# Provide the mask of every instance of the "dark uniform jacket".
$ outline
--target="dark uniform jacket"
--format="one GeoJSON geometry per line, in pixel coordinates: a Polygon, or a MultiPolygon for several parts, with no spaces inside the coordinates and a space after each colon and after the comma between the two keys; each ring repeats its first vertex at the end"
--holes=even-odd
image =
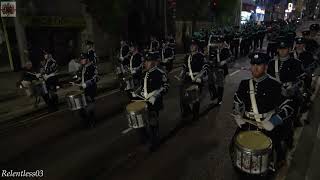
{"type": "Polygon", "coordinates": [[[48,58],[48,59],[43,66],[42,64],[40,68],[40,73],[47,75],[53,74],[57,72],[57,66],[58,68],[56,61],[52,58],[48,58]]]}
{"type": "Polygon", "coordinates": [[[89,61],[94,63],[95,65],[97,62],[97,57],[95,51],[93,49],[89,49],[88,52],[88,57],[89,61]]]}
{"type": "Polygon", "coordinates": [[[228,67],[227,62],[231,56],[231,53],[229,49],[227,48],[221,48],[223,49],[219,50],[220,52],[220,61],[219,63],[217,57],[218,49],[212,48],[213,47],[209,48],[209,64],[214,67],[217,68],[223,69],[224,71],[224,75],[225,77],[228,73],[228,67]]]}
{"type": "Polygon", "coordinates": [[[173,49],[169,47],[166,47],[162,49],[160,53],[161,53],[160,56],[161,54],[162,63],[167,63],[173,60],[174,58],[174,49],[173,49]],[[167,59],[167,61],[164,60],[167,59]]]}
{"type": "MultiPolygon", "coordinates": [[[[191,67],[193,74],[196,73],[207,73],[208,68],[208,64],[203,54],[199,52],[195,53],[197,54],[192,55],[191,63],[191,67]]],[[[185,81],[191,81],[191,77],[189,75],[189,69],[188,62],[189,56],[192,54],[190,54],[185,57],[185,58],[183,66],[184,78],[185,81]]]]}
{"type": "Polygon", "coordinates": [[[319,45],[316,40],[312,39],[306,39],[305,45],[305,49],[310,52],[313,53],[319,48],[319,45]]]}
{"type": "Polygon", "coordinates": [[[303,66],[304,71],[308,74],[312,74],[315,69],[316,69],[317,65],[316,60],[314,58],[312,53],[308,51],[303,51],[303,52],[299,54],[295,51],[294,50],[291,54],[291,57],[298,58],[301,62],[303,66]]]}
{"type": "MultiPolygon", "coordinates": [[[[303,74],[303,70],[301,61],[297,60],[298,59],[290,58],[290,57],[286,60],[279,60],[279,73],[280,81],[283,83],[292,82],[296,82],[301,74],[303,74]]],[[[273,60],[269,62],[268,70],[268,74],[275,78],[276,78],[275,67],[275,60],[273,60]]],[[[277,56],[276,58],[278,58],[277,56]]]]}
{"type": "Polygon", "coordinates": [[[78,80],[77,78],[76,83],[80,83],[80,85],[83,81],[86,85],[85,91],[85,95],[88,96],[93,99],[96,96],[97,92],[97,88],[98,74],[97,67],[92,63],[90,63],[83,66],[78,70],[77,74],[78,80]]]}
{"type": "Polygon", "coordinates": [[[150,45],[152,46],[150,48],[151,52],[159,51],[160,45],[159,41],[155,40],[153,40],[150,45]]]}
{"type": "Polygon", "coordinates": [[[159,91],[160,93],[156,98],[155,104],[154,105],[148,104],[148,109],[152,111],[158,111],[163,108],[163,95],[167,93],[169,88],[169,84],[166,73],[164,71],[157,67],[155,67],[151,69],[143,74],[143,78],[141,80],[141,91],[142,97],[144,94],[144,80],[146,76],[147,78],[147,93],[151,93],[154,91],[159,91]]]}
{"type": "Polygon", "coordinates": [[[120,57],[124,57],[122,58],[127,59],[129,58],[128,53],[129,55],[130,50],[128,45],[124,45],[124,46],[120,48],[120,57]]]}
{"type": "MultiPolygon", "coordinates": [[[[275,113],[283,120],[287,119],[293,114],[294,110],[291,105],[292,101],[288,99],[281,95],[281,84],[273,78],[268,75],[266,75],[258,80],[253,81],[255,91],[255,95],[258,109],[259,113],[262,114],[275,110],[275,113]]],[[[251,102],[250,96],[249,79],[247,80],[243,80],[240,84],[238,89],[235,94],[234,99],[234,114],[243,115],[244,118],[253,119],[246,116],[244,112],[253,112],[251,102]]]]}
{"type": "Polygon", "coordinates": [[[47,76],[51,76],[46,80],[46,85],[49,90],[51,90],[56,91],[56,87],[58,82],[58,79],[56,75],[58,66],[56,62],[53,58],[48,58],[43,66],[42,64],[40,68],[40,73],[47,76]]]}

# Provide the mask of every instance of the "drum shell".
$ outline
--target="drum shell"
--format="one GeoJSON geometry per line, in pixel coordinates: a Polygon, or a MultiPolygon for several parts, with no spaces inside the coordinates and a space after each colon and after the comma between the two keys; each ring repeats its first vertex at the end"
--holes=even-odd
{"type": "Polygon", "coordinates": [[[253,175],[263,175],[267,174],[269,165],[271,160],[272,148],[272,144],[267,148],[266,149],[258,150],[253,150],[243,147],[236,142],[232,142],[234,143],[233,150],[233,160],[234,166],[240,170],[242,172],[253,175]],[[249,166],[251,168],[246,168],[244,164],[248,157],[250,157],[250,161],[249,166]],[[253,166],[253,164],[259,162],[258,166],[253,166]],[[239,165],[239,161],[240,159],[240,163],[239,165]],[[240,158],[239,156],[240,153],[240,158]]]}
{"type": "Polygon", "coordinates": [[[139,111],[134,112],[132,111],[127,111],[128,124],[130,128],[134,128],[135,129],[144,127],[146,122],[147,116],[147,105],[145,108],[139,111]]]}
{"type": "Polygon", "coordinates": [[[66,97],[68,104],[69,109],[72,111],[74,111],[82,109],[87,106],[87,103],[84,93],[80,94],[72,95],[67,95],[66,97]]]}

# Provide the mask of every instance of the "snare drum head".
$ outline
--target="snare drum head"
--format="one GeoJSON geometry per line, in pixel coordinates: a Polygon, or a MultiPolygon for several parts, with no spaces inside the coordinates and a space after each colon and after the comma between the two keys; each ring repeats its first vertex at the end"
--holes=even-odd
{"type": "Polygon", "coordinates": [[[146,105],[146,102],[142,101],[135,101],[137,102],[133,102],[129,104],[128,104],[126,108],[128,112],[137,112],[142,110],[145,109],[146,105]]]}
{"type": "Polygon", "coordinates": [[[236,138],[236,143],[241,147],[251,150],[263,150],[268,149],[271,145],[272,147],[272,142],[270,138],[263,134],[262,132],[258,131],[245,131],[239,133],[236,138]]]}
{"type": "Polygon", "coordinates": [[[72,97],[70,96],[75,97],[83,94],[83,91],[71,91],[67,93],[66,96],[67,97],[72,97]]]}

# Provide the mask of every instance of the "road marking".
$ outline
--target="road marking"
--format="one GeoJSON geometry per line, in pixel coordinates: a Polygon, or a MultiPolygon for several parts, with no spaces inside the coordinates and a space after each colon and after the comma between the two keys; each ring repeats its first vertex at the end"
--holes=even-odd
{"type": "Polygon", "coordinates": [[[126,129],[122,131],[122,134],[126,134],[132,130],[133,130],[133,128],[130,128],[126,129]]]}
{"type": "Polygon", "coordinates": [[[230,74],[230,78],[231,77],[240,72],[240,70],[238,70],[230,74]]]}
{"type": "Polygon", "coordinates": [[[121,91],[119,90],[121,89],[117,89],[113,90],[108,92],[109,93],[103,94],[97,97],[97,99],[99,99],[110,95],[114,94],[121,91]]]}

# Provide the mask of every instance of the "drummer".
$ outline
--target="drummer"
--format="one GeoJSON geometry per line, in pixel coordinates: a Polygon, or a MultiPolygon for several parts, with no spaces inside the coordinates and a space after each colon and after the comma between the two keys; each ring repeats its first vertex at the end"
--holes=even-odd
{"type": "Polygon", "coordinates": [[[74,82],[73,84],[77,83],[82,91],[83,89],[85,94],[87,104],[88,106],[84,108],[79,111],[80,113],[81,118],[86,122],[89,127],[94,127],[95,123],[95,115],[94,111],[95,105],[95,98],[97,94],[97,78],[98,72],[94,62],[90,62],[88,54],[82,53],[80,59],[80,61],[81,67],[77,73],[77,77],[78,77],[74,82]]]}
{"type": "Polygon", "coordinates": [[[295,112],[291,104],[293,102],[289,99],[286,99],[281,93],[281,84],[266,73],[268,66],[269,56],[263,53],[254,53],[249,56],[251,59],[251,69],[252,77],[253,78],[241,81],[239,87],[234,96],[234,102],[233,113],[234,119],[238,126],[235,136],[241,131],[252,130],[260,130],[272,139],[277,155],[277,161],[278,165],[285,162],[286,153],[281,146],[281,142],[288,136],[286,130],[287,124],[291,123],[288,119],[295,112]],[[259,128],[246,122],[245,119],[253,121],[256,123],[258,122],[259,128]]]}
{"type": "Polygon", "coordinates": [[[161,60],[160,65],[164,67],[167,72],[170,72],[172,70],[174,58],[175,58],[174,49],[169,46],[169,42],[164,42],[162,43],[161,56],[161,60]]]}
{"type": "Polygon", "coordinates": [[[134,93],[133,94],[134,97],[140,97],[146,100],[148,108],[148,117],[147,128],[149,129],[143,128],[138,129],[143,140],[150,140],[150,151],[154,151],[159,145],[159,118],[158,120],[159,115],[159,111],[163,109],[163,95],[166,94],[169,88],[169,84],[166,73],[157,66],[160,56],[158,52],[151,52],[147,54],[145,63],[144,64],[145,70],[146,70],[143,76],[141,89],[141,96],[134,93]]]}
{"type": "Polygon", "coordinates": [[[180,96],[182,113],[182,117],[186,117],[189,113],[193,113],[193,120],[199,120],[200,101],[198,100],[194,103],[193,104],[192,111],[188,103],[183,100],[184,99],[183,97],[187,88],[194,84],[199,86],[200,91],[200,93],[204,83],[204,77],[207,75],[208,65],[204,55],[200,52],[199,51],[198,42],[194,41],[193,41],[190,47],[190,54],[187,55],[184,62],[182,71],[180,73],[180,78],[182,78],[182,85],[180,88],[180,96]]]}
{"type": "Polygon", "coordinates": [[[44,58],[42,62],[41,60],[40,73],[36,74],[36,77],[44,80],[46,84],[47,92],[43,93],[42,97],[48,106],[48,110],[49,112],[53,112],[57,110],[58,108],[58,96],[56,92],[57,90],[56,88],[58,83],[58,79],[56,75],[57,71],[57,64],[50,53],[44,51],[44,58]]]}

